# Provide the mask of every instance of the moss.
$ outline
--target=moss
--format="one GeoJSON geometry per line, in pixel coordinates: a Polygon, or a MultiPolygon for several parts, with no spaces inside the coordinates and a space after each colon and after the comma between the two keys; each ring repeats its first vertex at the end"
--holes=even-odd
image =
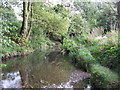
{"type": "Polygon", "coordinates": [[[99,87],[109,88],[110,85],[112,88],[113,84],[115,86],[117,86],[117,85],[119,81],[118,79],[119,79],[118,75],[110,70],[111,69],[102,66],[98,64],[92,64],[91,67],[91,73],[93,77],[92,80],[94,80],[95,84],[99,87]]]}
{"type": "Polygon", "coordinates": [[[81,48],[80,50],[79,48],[79,57],[81,57],[84,61],[85,63],[94,64],[92,63],[97,63],[95,59],[91,54],[89,50],[85,48],[81,48]]]}

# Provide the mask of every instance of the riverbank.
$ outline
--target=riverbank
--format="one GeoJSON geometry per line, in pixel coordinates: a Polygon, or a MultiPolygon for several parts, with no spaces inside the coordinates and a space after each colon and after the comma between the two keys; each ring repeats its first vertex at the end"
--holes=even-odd
{"type": "MultiPolygon", "coordinates": [[[[50,50],[48,49],[56,50],[60,51],[62,54],[61,50],[62,51],[61,47],[60,49],[61,45],[61,44],[58,45],[59,42],[54,42],[56,41],[53,42],[54,44],[44,46],[40,46],[35,48],[28,48],[30,47],[25,48],[21,51],[20,52],[18,51],[17,53],[11,52],[12,53],[8,52],[8,54],[4,54],[1,59],[3,61],[7,61],[11,59],[12,58],[19,57],[26,56],[36,51],[37,50],[41,49],[42,50],[50,50]]],[[[20,48],[22,48],[21,46],[20,48]]]]}
{"type": "Polygon", "coordinates": [[[7,61],[12,58],[19,57],[26,56],[30,54],[39,49],[43,50],[52,49],[56,46],[52,46],[40,47],[42,46],[39,47],[34,49],[30,48],[27,48],[20,52],[16,53],[12,52],[14,53],[9,53],[8,51],[9,54],[2,56],[1,60],[3,61],[7,61]]]}
{"type": "Polygon", "coordinates": [[[35,50],[31,51],[18,54],[9,54],[9,56],[7,55],[3,57],[2,56],[2,61],[6,61],[12,58],[24,56],[26,56],[32,53],[33,52],[35,52],[33,51],[35,50]]]}
{"type": "MultiPolygon", "coordinates": [[[[98,59],[94,57],[95,54],[93,56],[93,52],[95,53],[95,52],[101,51],[101,48],[102,48],[102,51],[104,50],[105,51],[102,53],[104,56],[104,52],[107,51],[103,49],[105,48],[104,47],[100,47],[96,48],[92,48],[92,50],[94,50],[94,51],[90,51],[91,50],[87,48],[89,47],[85,47],[85,45],[79,44],[79,47],[74,41],[67,39],[69,40],[65,40],[65,42],[63,46],[63,50],[64,48],[65,50],[72,59],[76,62],[75,66],[78,68],[81,68],[91,73],[93,78],[92,78],[94,82],[93,84],[98,87],[101,88],[116,88],[116,87],[118,88],[120,84],[120,81],[119,72],[116,72],[109,68],[102,65],[103,64],[99,62],[100,60],[101,62],[103,58],[99,58],[99,61],[98,60],[98,59]]],[[[109,53],[107,53],[108,56],[110,53],[111,52],[112,57],[114,57],[115,54],[116,58],[118,54],[116,54],[119,49],[120,48],[116,46],[112,46],[110,49],[109,51],[109,49],[107,50],[109,53]],[[112,55],[113,51],[115,51],[114,55],[113,53],[112,55]]],[[[118,60],[120,59],[116,60],[116,61],[120,61],[118,60]]]]}

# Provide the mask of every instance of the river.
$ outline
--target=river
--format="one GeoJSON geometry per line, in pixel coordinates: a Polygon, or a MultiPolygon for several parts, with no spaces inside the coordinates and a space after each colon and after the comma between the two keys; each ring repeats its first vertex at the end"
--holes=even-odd
{"type": "Polygon", "coordinates": [[[70,61],[70,58],[67,56],[63,55],[58,51],[50,50],[46,51],[40,50],[38,50],[33,53],[27,56],[12,58],[8,61],[3,63],[7,64],[7,66],[3,68],[2,69],[2,74],[1,72],[2,79],[0,83],[0,88],[90,88],[91,86],[90,87],[89,77],[91,76],[90,74],[83,71],[74,67],[70,61]]]}

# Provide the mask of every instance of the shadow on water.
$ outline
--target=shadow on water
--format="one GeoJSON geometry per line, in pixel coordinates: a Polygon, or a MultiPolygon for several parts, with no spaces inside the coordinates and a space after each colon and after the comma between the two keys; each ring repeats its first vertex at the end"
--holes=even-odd
{"type": "Polygon", "coordinates": [[[49,50],[51,51],[44,51],[38,50],[31,54],[32,55],[16,58],[12,59],[14,60],[10,60],[4,63],[8,64],[7,65],[7,67],[3,68],[2,71],[1,75],[2,77],[1,85],[0,87],[3,88],[23,88],[21,87],[30,88],[39,88],[43,87],[54,88],[72,88],[70,87],[82,88],[87,87],[88,83],[89,80],[85,81],[86,80],[82,81],[82,80],[88,77],[90,77],[90,75],[86,73],[76,69],[69,61],[71,59],[67,56],[63,56],[59,51],[55,51],[49,50]],[[87,75],[86,77],[84,76],[87,75]],[[76,76],[77,74],[77,78],[76,76]]]}

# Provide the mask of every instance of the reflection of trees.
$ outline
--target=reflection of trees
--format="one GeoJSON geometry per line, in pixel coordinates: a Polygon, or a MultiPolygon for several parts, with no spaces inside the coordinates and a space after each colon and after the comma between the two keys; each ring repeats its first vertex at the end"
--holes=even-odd
{"type": "Polygon", "coordinates": [[[60,55],[60,51],[53,51],[52,53],[51,51],[47,57],[48,61],[50,62],[56,60],[59,55],[60,55]]]}
{"type": "Polygon", "coordinates": [[[65,82],[67,78],[70,74],[68,73],[70,72],[64,69],[69,66],[67,65],[69,64],[63,65],[65,66],[60,66],[56,65],[57,61],[61,61],[65,59],[66,58],[60,57],[62,56],[58,53],[60,52],[54,52],[48,53],[40,51],[38,51],[28,56],[25,56],[21,58],[17,58],[16,60],[10,61],[10,64],[8,61],[8,68],[7,66],[6,72],[12,72],[19,71],[20,73],[22,84],[23,87],[27,88],[31,88],[31,87],[35,88],[39,88],[44,85],[53,84],[60,84],[61,82],[65,82]],[[53,61],[56,60],[55,63],[56,64],[49,63],[52,61],[53,61]],[[46,55],[46,59],[44,58],[46,55]]]}
{"type": "Polygon", "coordinates": [[[24,57],[24,61],[23,59],[21,64],[20,62],[20,66],[19,70],[21,78],[23,88],[25,86],[26,87],[30,87],[28,86],[29,84],[29,76],[28,78],[30,70],[29,67],[30,69],[29,64],[29,62],[28,57],[24,57]]]}
{"type": "Polygon", "coordinates": [[[20,74],[22,82],[22,85],[26,87],[32,87],[39,88],[44,85],[53,84],[61,84],[59,83],[64,82],[66,81],[68,76],[69,76],[69,72],[66,71],[59,67],[55,66],[52,65],[47,63],[44,63],[39,65],[34,66],[31,68],[28,69],[30,70],[26,69],[28,68],[20,70],[20,74]]]}
{"type": "Polygon", "coordinates": [[[21,79],[22,83],[21,81],[23,87],[30,88],[29,83],[29,70],[27,69],[22,69],[18,72],[20,72],[21,79]]]}
{"type": "Polygon", "coordinates": [[[60,67],[54,64],[48,63],[52,61],[50,60],[54,61],[56,59],[57,59],[58,56],[56,56],[60,53],[56,52],[52,52],[48,55],[47,56],[47,60],[44,59],[45,53],[43,56],[41,52],[38,56],[35,56],[35,54],[30,57],[29,56],[29,60],[28,57],[26,61],[25,59],[23,64],[27,64],[25,65],[27,66],[23,65],[25,66],[22,65],[21,70],[20,68],[20,73],[22,81],[22,85],[26,87],[32,87],[39,88],[44,85],[53,84],[61,84],[59,83],[64,82],[66,81],[68,76],[70,75],[68,71],[64,70],[63,67],[60,67]]]}

